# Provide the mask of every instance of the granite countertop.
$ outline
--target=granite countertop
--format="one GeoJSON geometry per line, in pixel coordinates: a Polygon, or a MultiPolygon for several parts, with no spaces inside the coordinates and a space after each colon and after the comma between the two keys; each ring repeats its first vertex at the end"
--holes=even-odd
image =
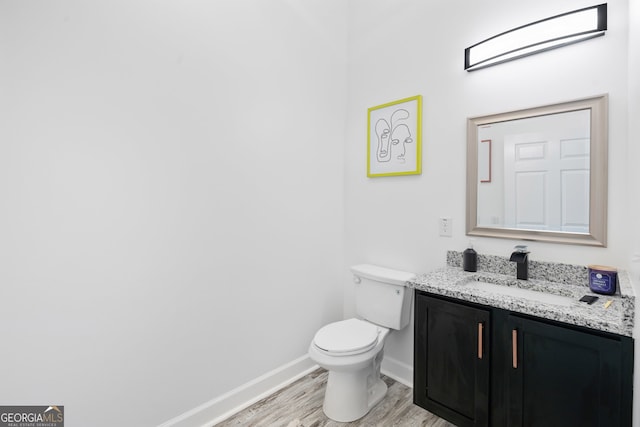
{"type": "Polygon", "coordinates": [[[599,295],[592,292],[588,286],[588,268],[581,266],[540,262],[530,262],[529,280],[516,280],[514,264],[502,257],[478,256],[478,272],[464,272],[460,265],[462,253],[450,251],[447,255],[447,266],[428,273],[419,275],[412,281],[408,282],[409,286],[427,292],[512,311],[626,336],[632,336],[635,306],[635,296],[628,272],[618,270],[618,289],[615,295],[599,295]],[[469,286],[469,281],[481,281],[499,285],[510,286],[568,297],[574,300],[565,305],[532,300],[469,286]],[[591,305],[578,301],[584,295],[596,295],[600,298],[591,305]],[[605,308],[607,301],[612,302],[605,308]]]}

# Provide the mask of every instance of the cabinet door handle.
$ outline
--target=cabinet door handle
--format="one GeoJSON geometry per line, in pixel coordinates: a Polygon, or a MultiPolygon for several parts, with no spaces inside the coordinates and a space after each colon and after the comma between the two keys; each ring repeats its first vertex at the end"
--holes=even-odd
{"type": "Polygon", "coordinates": [[[483,357],[483,323],[479,321],[478,326],[478,359],[482,359],[483,357]]]}
{"type": "Polygon", "coordinates": [[[518,340],[517,335],[517,330],[513,328],[512,333],[512,365],[514,369],[517,369],[517,344],[518,340]]]}

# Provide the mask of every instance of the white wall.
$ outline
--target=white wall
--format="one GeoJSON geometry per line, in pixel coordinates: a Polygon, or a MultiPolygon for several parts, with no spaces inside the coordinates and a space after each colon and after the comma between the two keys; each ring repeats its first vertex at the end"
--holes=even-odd
{"type": "MultiPolygon", "coordinates": [[[[629,235],[631,239],[630,246],[630,254],[631,262],[630,271],[635,285],[636,295],[640,296],[640,221],[640,192],[637,187],[640,182],[640,142],[640,123],[638,119],[640,115],[640,82],[638,78],[640,74],[640,0],[629,0],[629,40],[628,53],[629,57],[628,72],[629,95],[628,114],[629,133],[628,138],[628,166],[629,174],[627,182],[627,190],[629,202],[628,213],[629,235]]],[[[636,339],[635,358],[635,385],[634,412],[635,426],[640,425],[640,378],[640,341],[640,321],[636,320],[634,334],[636,339]]]]}
{"type": "Polygon", "coordinates": [[[629,178],[627,183],[629,198],[629,217],[633,239],[631,246],[633,261],[634,278],[638,280],[638,292],[640,296],[640,222],[636,219],[640,218],[640,191],[638,191],[638,184],[640,180],[640,143],[640,123],[637,119],[640,115],[640,81],[637,77],[640,73],[640,0],[631,0],[630,4],[629,43],[629,71],[628,75],[629,89],[629,106],[628,110],[629,128],[628,146],[629,154],[628,158],[629,178]]]}
{"type": "Polygon", "coordinates": [[[640,115],[640,81],[637,77],[640,73],[640,1],[634,0],[630,2],[629,45],[629,71],[628,75],[629,87],[629,107],[628,111],[629,125],[629,133],[628,144],[629,154],[628,158],[629,176],[627,183],[629,198],[629,217],[633,239],[631,247],[632,255],[632,268],[638,287],[638,292],[640,296],[640,222],[636,220],[640,217],[640,191],[638,191],[638,184],[640,180],[640,143],[640,123],[637,119],[640,115]]]}
{"type": "MultiPolygon", "coordinates": [[[[630,165],[638,165],[638,152],[631,164],[627,159],[627,116],[628,96],[627,69],[628,1],[609,2],[608,30],[605,37],[470,73],[463,70],[463,52],[465,48],[484,39],[525,23],[593,4],[586,0],[525,2],[504,0],[429,2],[410,0],[355,0],[350,3],[349,82],[349,106],[345,159],[346,263],[370,262],[415,272],[425,272],[444,265],[446,250],[463,250],[469,241],[465,236],[466,118],[608,93],[610,97],[609,126],[609,244],[606,249],[530,242],[531,259],[582,264],[599,263],[629,268],[628,199],[637,196],[637,186],[627,186],[630,165]],[[368,107],[418,94],[423,95],[423,172],[420,176],[367,179],[366,174],[366,116],[368,107]],[[441,217],[452,217],[454,237],[439,237],[437,220],[441,217]]],[[[412,365],[412,328],[391,335],[385,355],[407,365],[412,365]]],[[[507,256],[518,241],[498,239],[478,238],[474,246],[479,253],[507,256]]],[[[345,316],[353,314],[352,284],[345,280],[345,316]]]]}
{"type": "Polygon", "coordinates": [[[343,141],[346,99],[346,7],[342,1],[230,0],[210,1],[126,0],[95,2],[72,0],[29,2],[0,0],[0,321],[0,404],[64,404],[69,426],[154,426],[305,354],[312,335],[323,324],[341,317],[343,262],[343,141]]]}

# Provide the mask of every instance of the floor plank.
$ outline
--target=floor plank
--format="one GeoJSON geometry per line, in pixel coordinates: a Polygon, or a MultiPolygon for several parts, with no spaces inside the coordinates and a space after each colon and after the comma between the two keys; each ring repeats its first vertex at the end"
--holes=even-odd
{"type": "Polygon", "coordinates": [[[454,425],[443,420],[412,403],[412,389],[385,376],[382,377],[389,387],[386,397],[364,417],[354,422],[348,423],[341,423],[330,420],[323,414],[322,407],[327,376],[327,372],[323,369],[319,369],[306,376],[215,426],[220,427],[244,426],[259,427],[302,427],[377,426],[392,427],[396,426],[455,427],[454,425]]]}

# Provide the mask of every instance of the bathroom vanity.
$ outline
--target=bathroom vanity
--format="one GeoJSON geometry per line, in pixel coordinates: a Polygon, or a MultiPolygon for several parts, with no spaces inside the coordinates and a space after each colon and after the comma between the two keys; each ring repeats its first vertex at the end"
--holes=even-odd
{"type": "Polygon", "coordinates": [[[626,273],[620,274],[618,294],[611,296],[602,296],[592,305],[578,301],[584,295],[595,295],[589,291],[586,267],[553,263],[531,262],[529,281],[515,279],[515,266],[503,257],[479,256],[477,273],[464,272],[460,266],[461,252],[448,252],[447,267],[418,277],[410,283],[415,289],[414,403],[461,427],[468,426],[631,426],[633,373],[633,316],[635,299],[632,286],[626,273]]]}

